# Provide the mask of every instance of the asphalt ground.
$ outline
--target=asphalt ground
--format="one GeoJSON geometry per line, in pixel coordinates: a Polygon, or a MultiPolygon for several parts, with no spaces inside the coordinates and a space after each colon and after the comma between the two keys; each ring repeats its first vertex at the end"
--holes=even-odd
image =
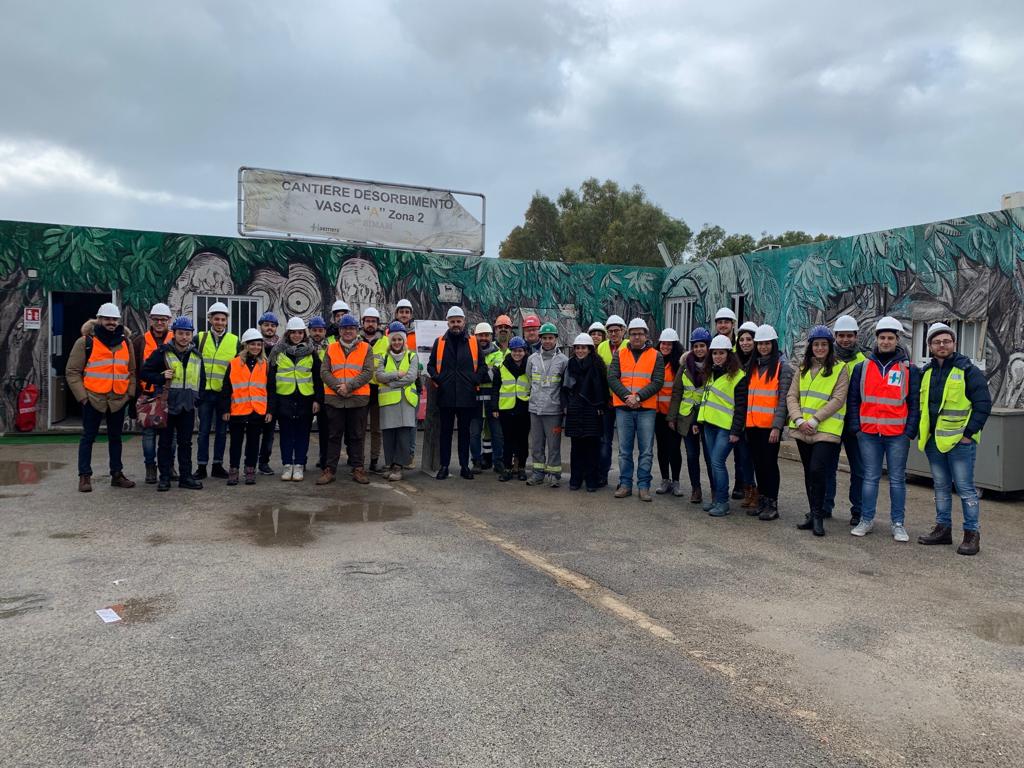
{"type": "MultiPolygon", "coordinates": [[[[256,486],[229,488],[214,480],[201,492],[111,489],[98,474],[93,494],[77,494],[73,444],[0,448],[0,766],[358,765],[363,766],[1024,766],[1024,553],[1024,503],[982,500],[982,554],[968,559],[948,548],[895,543],[883,523],[867,538],[854,540],[844,519],[831,520],[823,540],[793,528],[805,509],[800,465],[783,460],[782,520],[764,523],[735,509],[728,518],[711,518],[684,499],[657,497],[653,503],[497,481],[493,475],[439,482],[413,471],[400,484],[339,482],[325,488],[261,477],[256,486]],[[113,606],[124,620],[105,625],[94,611],[113,606]]],[[[907,523],[913,540],[929,528],[934,515],[930,487],[910,486],[907,523]]],[[[141,476],[138,439],[124,446],[130,476],[141,476]]],[[[93,466],[103,467],[105,446],[97,445],[93,466]]]]}

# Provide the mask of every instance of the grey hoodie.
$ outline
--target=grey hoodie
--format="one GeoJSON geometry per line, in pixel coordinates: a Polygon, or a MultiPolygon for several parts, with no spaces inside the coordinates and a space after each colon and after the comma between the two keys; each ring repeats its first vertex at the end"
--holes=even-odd
{"type": "Polygon", "coordinates": [[[527,360],[525,373],[530,384],[529,412],[538,415],[561,415],[564,411],[562,381],[569,358],[556,348],[549,352],[542,350],[533,353],[527,360]]]}

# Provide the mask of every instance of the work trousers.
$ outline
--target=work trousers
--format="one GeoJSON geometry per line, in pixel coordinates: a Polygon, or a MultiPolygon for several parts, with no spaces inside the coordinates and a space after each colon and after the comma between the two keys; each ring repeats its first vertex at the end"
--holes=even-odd
{"type": "Polygon", "coordinates": [[[500,420],[504,443],[504,458],[506,469],[512,470],[514,464],[518,470],[526,470],[529,447],[529,437],[531,425],[530,413],[524,408],[515,408],[500,411],[500,420]]]}
{"type": "Polygon", "coordinates": [[[560,478],[562,470],[561,463],[561,433],[562,418],[561,414],[549,415],[539,415],[531,413],[531,449],[532,471],[534,475],[550,474],[560,478]]]}
{"type": "Polygon", "coordinates": [[[364,466],[364,448],[368,406],[341,408],[325,405],[328,415],[328,426],[329,434],[326,466],[336,473],[339,462],[342,444],[344,441],[348,457],[347,465],[353,468],[360,468],[364,466]]]}
{"type": "Polygon", "coordinates": [[[747,427],[745,431],[746,443],[753,467],[757,486],[761,495],[771,499],[778,499],[780,476],[778,461],[780,447],[780,441],[773,444],[769,442],[771,428],[747,427]]]}
{"type": "Polygon", "coordinates": [[[257,413],[252,413],[244,416],[232,416],[229,423],[230,440],[229,449],[229,465],[231,469],[239,469],[242,456],[244,443],[246,468],[256,468],[265,416],[257,413]]]}
{"type": "Polygon", "coordinates": [[[160,479],[169,482],[172,473],[173,461],[173,453],[176,441],[178,468],[179,476],[183,479],[192,474],[192,436],[195,425],[196,411],[191,409],[168,415],[167,426],[159,430],[158,443],[158,462],[160,479]]]}
{"type": "Polygon", "coordinates": [[[305,467],[308,459],[308,453],[312,420],[312,414],[296,417],[281,417],[278,422],[280,433],[280,446],[283,465],[297,465],[305,467]]]}
{"type": "Polygon", "coordinates": [[[222,464],[227,439],[228,423],[223,421],[222,416],[226,411],[220,406],[220,392],[215,392],[211,390],[205,390],[201,393],[198,405],[199,426],[197,440],[197,464],[202,465],[209,464],[209,443],[211,430],[215,433],[214,441],[213,462],[222,464]]]}
{"type": "Polygon", "coordinates": [[[602,437],[573,437],[571,441],[570,468],[570,488],[580,488],[585,482],[587,489],[598,489],[600,479],[600,457],[602,437]]]}
{"type": "Polygon", "coordinates": [[[122,437],[126,410],[125,406],[116,411],[100,411],[95,409],[88,400],[82,407],[83,432],[79,442],[78,461],[78,475],[92,476],[91,460],[93,447],[101,424],[105,420],[107,427],[108,448],[110,475],[123,471],[122,456],[122,437]]]}
{"type": "Polygon", "coordinates": [[[440,444],[439,448],[440,466],[449,467],[451,462],[452,442],[456,421],[458,425],[458,456],[460,467],[466,469],[470,468],[470,443],[471,421],[477,410],[477,406],[460,408],[448,407],[440,407],[440,444]]]}
{"type": "Polygon", "coordinates": [[[681,435],[675,430],[669,427],[666,415],[658,412],[655,419],[655,436],[657,451],[657,458],[662,479],[678,481],[680,476],[682,462],[681,443],[681,435]]]}
{"type": "Polygon", "coordinates": [[[798,440],[796,441],[804,470],[805,488],[811,515],[821,516],[823,512],[824,501],[828,478],[834,457],[838,452],[841,446],[837,443],[820,441],[813,443],[808,443],[798,440]]]}
{"type": "Polygon", "coordinates": [[[382,430],[382,440],[385,466],[390,467],[397,464],[401,467],[405,467],[411,463],[416,439],[416,427],[396,427],[382,430]]]}

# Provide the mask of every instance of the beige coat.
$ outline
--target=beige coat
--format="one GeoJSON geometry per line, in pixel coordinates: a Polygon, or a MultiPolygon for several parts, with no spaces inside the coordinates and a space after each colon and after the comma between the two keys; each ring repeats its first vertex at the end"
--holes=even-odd
{"type": "MultiPolygon", "coordinates": [[[[844,365],[830,398],[823,407],[818,410],[810,420],[815,427],[823,420],[833,415],[845,405],[849,386],[849,377],[844,365]]],[[[798,426],[804,422],[802,410],[800,406],[800,384],[801,372],[798,366],[793,373],[793,378],[786,399],[788,412],[790,421],[798,426]]],[[[807,435],[795,428],[791,428],[790,433],[795,439],[806,443],[827,442],[838,443],[842,441],[840,437],[829,433],[817,432],[811,435],[807,435]]],[[[821,366],[814,361],[811,370],[812,374],[817,373],[821,366]]],[[[839,361],[835,365],[843,365],[839,361]]]]}
{"type": "Polygon", "coordinates": [[[129,332],[125,328],[125,336],[129,354],[129,368],[130,378],[128,392],[124,395],[117,395],[112,393],[102,394],[88,391],[84,386],[83,373],[86,362],[85,348],[87,336],[95,337],[94,328],[96,320],[88,320],[82,327],[82,335],[75,343],[69,355],[65,373],[67,383],[74,397],[81,404],[87,400],[94,409],[101,412],[116,412],[125,407],[136,394],[137,380],[137,365],[135,353],[129,332]]]}

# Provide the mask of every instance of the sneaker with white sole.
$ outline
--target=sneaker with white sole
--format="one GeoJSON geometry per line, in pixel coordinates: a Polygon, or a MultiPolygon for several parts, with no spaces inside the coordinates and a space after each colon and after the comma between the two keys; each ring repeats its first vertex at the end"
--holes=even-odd
{"type": "Polygon", "coordinates": [[[294,465],[292,477],[292,481],[301,482],[304,480],[304,469],[303,465],[294,465]]]}
{"type": "Polygon", "coordinates": [[[909,536],[903,524],[892,524],[892,531],[893,539],[898,542],[909,542],[909,536]]]}
{"type": "Polygon", "coordinates": [[[285,481],[292,481],[294,472],[294,465],[285,464],[280,480],[285,481]]]}
{"type": "Polygon", "coordinates": [[[851,535],[859,537],[863,537],[870,533],[873,530],[874,524],[873,520],[869,521],[863,521],[863,520],[850,531],[851,535]]]}

